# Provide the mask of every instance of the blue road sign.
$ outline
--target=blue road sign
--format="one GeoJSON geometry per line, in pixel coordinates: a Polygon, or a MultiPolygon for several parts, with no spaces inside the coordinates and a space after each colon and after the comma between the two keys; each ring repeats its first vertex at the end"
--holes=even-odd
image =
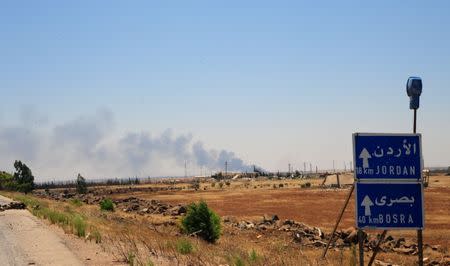
{"type": "Polygon", "coordinates": [[[395,179],[399,180],[403,179],[416,181],[421,179],[422,166],[421,145],[421,134],[383,134],[355,133],[353,135],[355,179],[395,179]]]}
{"type": "Polygon", "coordinates": [[[408,183],[356,183],[356,219],[358,228],[385,229],[423,229],[424,225],[423,196],[423,190],[422,183],[418,182],[412,182],[408,183]]]}

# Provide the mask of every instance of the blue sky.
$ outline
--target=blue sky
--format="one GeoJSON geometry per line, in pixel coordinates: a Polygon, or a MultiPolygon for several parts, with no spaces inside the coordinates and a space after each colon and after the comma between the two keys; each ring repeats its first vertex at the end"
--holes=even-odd
{"type": "MultiPolygon", "coordinates": [[[[79,1],[75,2],[47,1],[31,2],[7,1],[0,3],[0,87],[2,103],[0,110],[0,129],[29,130],[38,137],[25,140],[15,139],[18,143],[50,142],[56,127],[78,125],[77,121],[92,121],[106,111],[109,123],[89,144],[99,148],[103,145],[113,146],[130,133],[149,133],[155,140],[171,128],[173,136],[193,136],[190,145],[200,140],[207,149],[232,151],[247,164],[256,164],[271,170],[287,170],[288,162],[301,169],[306,161],[323,169],[331,168],[333,159],[340,168],[351,160],[351,132],[411,132],[412,117],[404,84],[410,75],[423,77],[424,87],[417,129],[423,134],[425,164],[432,166],[450,166],[449,114],[450,85],[450,4],[446,1],[409,1],[407,5],[401,2],[379,1],[363,4],[359,2],[243,1],[137,1],[132,3],[121,1],[79,1]],[[24,125],[25,120],[35,122],[24,125]]],[[[73,154],[59,169],[53,170],[48,161],[50,148],[40,143],[35,156],[28,158],[33,170],[43,176],[69,176],[83,170],[87,176],[111,175],[89,163],[90,152],[73,154]]],[[[180,161],[168,156],[149,167],[123,169],[122,175],[184,174],[180,161]]],[[[10,170],[13,158],[26,156],[26,150],[10,152],[4,143],[0,166],[10,170]]],[[[83,140],[79,137],[76,144],[60,148],[70,154],[83,140]]],[[[199,172],[203,166],[192,160],[191,173],[199,172]]],[[[4,137],[17,134],[3,134],[3,142],[13,143],[4,137]]],[[[73,129],[82,136],[86,132],[73,129]]],[[[58,158],[52,158],[52,162],[58,163],[58,158]]],[[[144,149],[137,144],[134,149],[144,149]]]]}

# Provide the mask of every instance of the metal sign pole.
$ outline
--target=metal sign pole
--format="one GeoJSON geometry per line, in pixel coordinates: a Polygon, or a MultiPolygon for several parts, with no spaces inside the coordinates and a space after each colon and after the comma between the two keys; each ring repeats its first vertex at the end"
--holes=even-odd
{"type": "Polygon", "coordinates": [[[353,184],[346,199],[345,203],[341,211],[332,233],[325,249],[323,253],[322,258],[326,258],[325,257],[332,241],[334,237],[334,235],[342,218],[346,208],[348,204],[353,192],[355,187],[355,183],[353,183],[353,184]]]}
{"type": "Polygon", "coordinates": [[[363,230],[358,229],[358,234],[359,252],[359,264],[360,266],[364,266],[364,243],[363,230]]]}
{"type": "MultiPolygon", "coordinates": [[[[418,229],[420,230],[417,230],[418,248],[418,257],[419,261],[418,262],[419,266],[423,266],[423,238],[422,229],[418,229]]],[[[417,117],[417,109],[414,109],[414,116],[413,129],[413,133],[416,133],[417,117]]]]}
{"type": "Polygon", "coordinates": [[[381,244],[384,240],[385,237],[387,233],[387,230],[384,230],[380,237],[380,238],[373,252],[373,254],[368,264],[368,266],[371,266],[375,260],[377,254],[380,249],[381,248],[379,248],[381,244]]]}
{"type": "MultiPolygon", "coordinates": [[[[416,133],[417,109],[419,108],[420,96],[422,92],[422,88],[423,86],[421,78],[417,77],[410,77],[407,82],[406,86],[407,94],[410,98],[410,109],[414,110],[413,127],[413,133],[416,133]]],[[[418,248],[418,257],[419,259],[418,264],[421,266],[423,265],[423,242],[422,229],[417,230],[418,248]]],[[[423,183],[423,179],[422,180],[423,183]]]]}

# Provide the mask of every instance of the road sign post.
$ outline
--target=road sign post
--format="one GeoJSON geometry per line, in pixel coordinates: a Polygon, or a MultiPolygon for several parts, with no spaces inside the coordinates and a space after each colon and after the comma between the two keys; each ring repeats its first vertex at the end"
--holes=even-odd
{"type": "Polygon", "coordinates": [[[423,182],[422,175],[423,165],[421,141],[421,135],[416,133],[417,110],[419,106],[419,99],[422,92],[422,80],[417,77],[410,77],[406,84],[407,93],[410,98],[410,109],[414,110],[413,127],[413,134],[363,134],[357,133],[353,134],[354,166],[354,172],[355,180],[322,257],[325,258],[328,249],[355,187],[357,191],[356,201],[356,223],[358,228],[359,256],[359,264],[364,266],[364,245],[362,237],[364,228],[385,229],[381,235],[373,254],[369,262],[369,266],[374,262],[376,255],[388,229],[417,229],[419,266],[423,266],[423,240],[422,231],[424,224],[423,182]]]}
{"type": "MultiPolygon", "coordinates": [[[[354,173],[356,185],[356,222],[358,230],[371,229],[384,229],[382,236],[379,241],[379,245],[386,234],[387,230],[418,229],[419,254],[421,250],[421,231],[424,225],[422,170],[423,166],[421,139],[421,134],[388,134],[354,133],[353,137],[354,155],[354,173]]],[[[378,250],[376,247],[368,265],[373,263],[378,250]]],[[[363,246],[359,255],[363,259],[363,246]]]]}

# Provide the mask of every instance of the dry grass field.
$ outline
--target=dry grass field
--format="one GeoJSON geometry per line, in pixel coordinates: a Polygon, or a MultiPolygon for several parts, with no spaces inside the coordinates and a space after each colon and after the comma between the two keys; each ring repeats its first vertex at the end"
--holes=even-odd
{"type": "MultiPolygon", "coordinates": [[[[241,230],[225,223],[222,238],[215,244],[208,244],[198,239],[182,235],[179,228],[179,218],[165,215],[141,214],[118,209],[112,213],[101,212],[96,204],[73,205],[69,200],[54,200],[42,197],[37,199],[43,205],[62,212],[78,213],[85,218],[88,230],[99,232],[102,236],[101,245],[116,256],[117,260],[144,265],[224,265],[353,265],[357,256],[355,248],[331,248],[326,260],[320,259],[323,248],[303,246],[293,241],[292,234],[276,231],[241,230]],[[189,254],[180,254],[177,243],[184,240],[192,243],[193,249],[189,254]]],[[[156,200],[173,205],[180,204],[184,205],[201,200],[206,201],[210,207],[220,215],[230,217],[238,221],[243,220],[253,221],[259,219],[265,214],[278,216],[280,220],[291,219],[312,226],[321,228],[325,233],[330,233],[350,188],[321,188],[322,178],[302,180],[297,179],[273,180],[238,180],[225,183],[220,187],[218,183],[202,182],[198,191],[191,189],[189,183],[163,184],[146,184],[129,187],[98,187],[94,189],[96,195],[117,200],[121,200],[132,197],[145,200],[156,200]],[[177,187],[177,190],[159,190],[166,187],[177,187]],[[310,183],[312,188],[304,188],[305,183],[310,183]]],[[[426,227],[424,231],[424,243],[431,245],[439,245],[439,252],[427,247],[424,252],[428,261],[441,262],[444,266],[449,261],[450,233],[450,176],[431,176],[429,187],[425,189],[426,227]]],[[[393,252],[381,252],[377,258],[381,261],[401,265],[414,265],[417,259],[416,255],[405,255],[393,252]]],[[[354,202],[352,198],[341,223],[340,230],[354,226],[354,202]]],[[[388,233],[396,238],[403,237],[411,241],[416,241],[416,231],[397,231],[388,233]]],[[[370,252],[366,252],[366,261],[370,258],[370,252]]],[[[380,232],[367,232],[373,235],[380,232]]]]}
{"type": "MultiPolygon", "coordinates": [[[[317,179],[305,181],[294,180],[258,181],[250,182],[249,188],[244,188],[243,183],[239,182],[232,183],[230,188],[218,189],[211,189],[209,184],[203,184],[202,189],[207,185],[210,189],[197,191],[185,190],[174,193],[165,191],[152,193],[140,192],[121,194],[114,194],[112,198],[120,198],[132,196],[145,199],[156,199],[175,204],[187,204],[193,201],[205,200],[208,204],[222,216],[233,216],[244,219],[251,219],[266,214],[276,214],[282,219],[293,219],[331,231],[340,210],[350,189],[322,189],[318,188],[304,189],[299,189],[301,183],[310,182],[315,186],[320,184],[323,180],[317,179]],[[278,188],[279,184],[283,184],[283,188],[278,188]],[[277,186],[275,190],[272,185],[277,186]]],[[[450,247],[450,176],[440,176],[431,176],[429,187],[425,189],[425,208],[426,216],[424,238],[426,242],[450,247]]],[[[354,210],[354,197],[352,197],[341,223],[341,227],[346,228],[355,225],[354,210]]],[[[415,236],[415,232],[402,231],[393,235],[415,236]]]]}

